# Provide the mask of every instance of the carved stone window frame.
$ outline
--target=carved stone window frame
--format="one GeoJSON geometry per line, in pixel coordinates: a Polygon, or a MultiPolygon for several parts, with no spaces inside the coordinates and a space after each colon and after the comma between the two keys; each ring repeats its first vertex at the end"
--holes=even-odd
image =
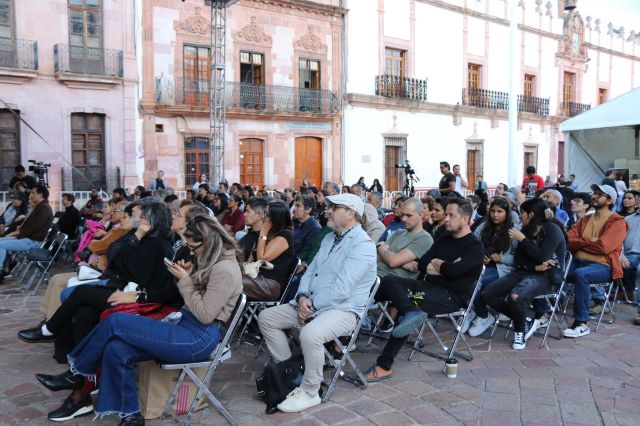
{"type": "Polygon", "coordinates": [[[308,25],[308,32],[301,36],[294,39],[293,46],[294,47],[291,77],[293,82],[293,87],[299,87],[300,77],[299,63],[301,59],[305,59],[316,60],[320,62],[320,90],[331,90],[329,83],[330,73],[328,54],[328,46],[322,42],[322,40],[318,34],[318,26],[308,25]]]}
{"type": "Polygon", "coordinates": [[[249,23],[245,25],[239,30],[233,33],[233,49],[230,50],[227,58],[227,62],[232,64],[233,71],[232,72],[234,82],[240,82],[240,51],[246,51],[263,55],[264,65],[264,85],[273,85],[272,54],[271,56],[273,39],[264,29],[262,25],[257,22],[259,20],[254,16],[252,16],[249,23]]]}

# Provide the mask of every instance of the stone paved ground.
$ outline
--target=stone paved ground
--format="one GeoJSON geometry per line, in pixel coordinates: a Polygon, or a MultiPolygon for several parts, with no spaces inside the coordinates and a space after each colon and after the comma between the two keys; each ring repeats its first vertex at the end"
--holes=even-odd
{"type": "MultiPolygon", "coordinates": [[[[370,424],[390,425],[421,424],[480,424],[505,426],[514,424],[569,425],[638,425],[640,409],[640,334],[630,322],[636,309],[626,305],[617,305],[618,318],[614,325],[603,325],[599,332],[577,340],[549,340],[546,348],[538,349],[540,337],[533,337],[525,351],[512,351],[509,341],[502,338],[504,330],[500,329],[492,344],[485,339],[472,339],[476,356],[472,362],[461,361],[458,379],[449,379],[441,373],[442,362],[420,354],[407,363],[408,347],[400,353],[392,381],[370,385],[367,390],[360,390],[342,381],[331,401],[298,414],[263,414],[264,405],[254,398],[255,391],[254,378],[261,372],[264,358],[253,359],[254,347],[246,345],[234,351],[232,359],[221,367],[214,378],[212,388],[240,424],[289,424],[312,425],[335,424],[361,425],[370,424]]],[[[0,424],[49,424],[45,414],[59,405],[66,394],[50,392],[37,383],[33,375],[38,372],[60,373],[65,368],[52,360],[53,344],[25,344],[15,337],[19,329],[37,324],[41,318],[37,308],[44,290],[33,296],[26,295],[10,282],[0,288],[0,424]]],[[[366,349],[362,339],[354,357],[362,369],[371,364],[380,350],[379,342],[366,349]]],[[[210,408],[195,415],[194,424],[226,424],[223,418],[210,408]]],[[[116,418],[101,419],[91,423],[92,417],[82,417],[67,424],[117,425],[116,418]]],[[[172,422],[155,420],[146,423],[152,425],[168,424],[172,422]]]]}

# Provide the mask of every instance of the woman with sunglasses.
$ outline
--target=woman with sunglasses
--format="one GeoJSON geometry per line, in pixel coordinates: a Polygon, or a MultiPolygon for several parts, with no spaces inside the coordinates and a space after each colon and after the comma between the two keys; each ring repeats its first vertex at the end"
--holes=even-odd
{"type": "Polygon", "coordinates": [[[241,274],[239,265],[242,255],[238,249],[235,240],[213,219],[207,216],[196,216],[187,224],[183,234],[186,244],[197,258],[197,266],[185,269],[176,263],[169,263],[164,269],[178,279],[178,287],[185,303],[179,313],[177,321],[165,322],[127,313],[115,313],[105,319],[69,354],[70,370],[57,376],[37,375],[38,379],[51,390],[74,390],[68,400],[88,401],[83,410],[87,414],[92,408],[90,394],[83,395],[80,389],[86,376],[94,381],[96,373],[100,369],[100,391],[97,398],[95,411],[97,415],[118,414],[122,416],[119,425],[144,425],[144,419],[140,411],[136,389],[135,363],[147,360],[159,359],[169,363],[188,363],[205,361],[215,349],[225,332],[224,325],[229,319],[242,291],[241,274]]]}
{"type": "Polygon", "coordinates": [[[244,275],[243,280],[244,293],[249,300],[261,300],[266,301],[279,300],[283,286],[290,272],[290,268],[294,258],[293,231],[292,219],[288,207],[281,201],[272,201],[267,204],[266,217],[260,231],[259,237],[249,260],[254,261],[264,260],[273,264],[273,269],[260,268],[260,272],[255,279],[244,275]]]}

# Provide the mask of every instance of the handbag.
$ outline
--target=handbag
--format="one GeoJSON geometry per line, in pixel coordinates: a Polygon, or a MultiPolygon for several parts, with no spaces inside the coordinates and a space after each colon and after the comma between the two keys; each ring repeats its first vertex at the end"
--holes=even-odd
{"type": "Polygon", "coordinates": [[[272,270],[274,266],[273,264],[264,260],[260,260],[255,262],[246,262],[242,264],[243,273],[251,278],[255,279],[259,275],[260,267],[268,270],[272,270]]]}
{"type": "Polygon", "coordinates": [[[156,320],[161,320],[170,313],[180,310],[175,307],[158,303],[130,303],[128,304],[123,304],[117,305],[103,311],[100,316],[100,321],[102,321],[113,313],[120,312],[130,313],[147,317],[156,320]]]}
{"type": "Polygon", "coordinates": [[[266,404],[265,414],[271,414],[277,411],[277,405],[283,401],[290,392],[301,384],[304,371],[304,360],[302,355],[300,355],[278,363],[267,366],[264,370],[260,377],[256,378],[256,384],[258,395],[266,404]]]}

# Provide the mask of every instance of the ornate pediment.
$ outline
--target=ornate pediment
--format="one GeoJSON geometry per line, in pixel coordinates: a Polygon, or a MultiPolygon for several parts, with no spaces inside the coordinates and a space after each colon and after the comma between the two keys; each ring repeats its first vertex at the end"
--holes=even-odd
{"type": "Polygon", "coordinates": [[[564,19],[563,34],[560,44],[558,56],[567,58],[574,62],[586,62],[588,59],[588,52],[584,42],[585,25],[579,13],[575,10],[566,14],[564,19]]]}
{"type": "Polygon", "coordinates": [[[250,17],[251,22],[236,33],[236,38],[241,39],[248,42],[261,43],[272,44],[272,37],[265,32],[263,28],[256,24],[256,17],[250,17]]]}
{"type": "Polygon", "coordinates": [[[195,14],[183,21],[177,23],[176,30],[178,30],[198,35],[210,35],[210,19],[208,19],[202,15],[200,7],[195,7],[195,14]]]}
{"type": "Polygon", "coordinates": [[[294,47],[298,49],[310,50],[313,51],[326,52],[327,47],[322,41],[318,35],[313,32],[313,27],[309,25],[308,33],[304,35],[294,42],[294,47]]]}

